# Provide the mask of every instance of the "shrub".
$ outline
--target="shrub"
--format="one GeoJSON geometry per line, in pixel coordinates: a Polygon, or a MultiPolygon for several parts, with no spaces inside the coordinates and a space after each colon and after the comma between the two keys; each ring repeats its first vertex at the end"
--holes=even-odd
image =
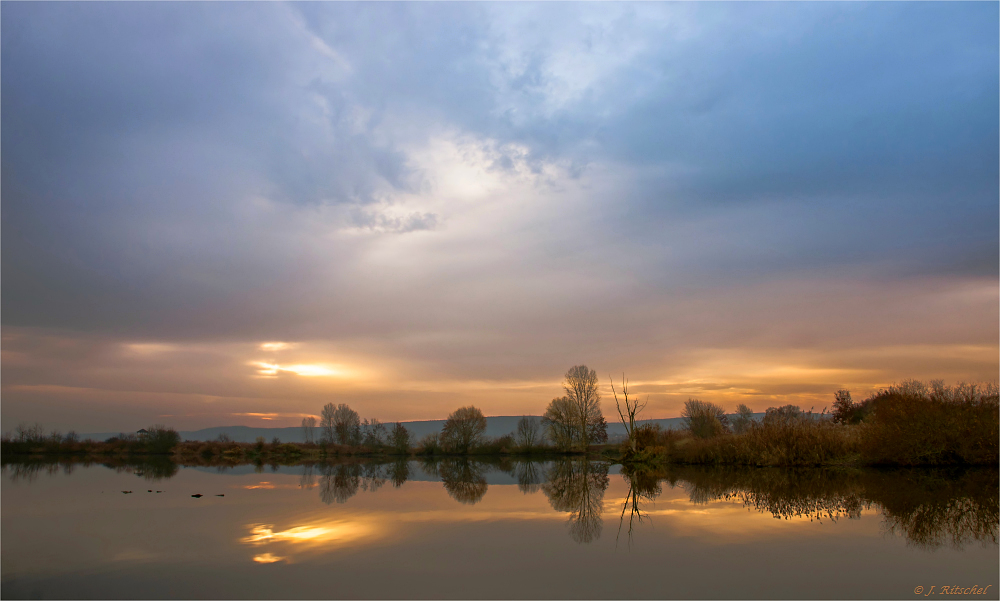
{"type": "Polygon", "coordinates": [[[146,450],[151,453],[163,454],[170,453],[180,441],[180,436],[174,429],[161,425],[155,425],[148,428],[148,434],[145,440],[145,444],[146,450]]]}
{"type": "Polygon", "coordinates": [[[681,414],[686,428],[697,438],[705,439],[715,437],[728,432],[728,419],[724,410],[718,405],[696,399],[688,399],[681,414]]]}
{"type": "Polygon", "coordinates": [[[995,387],[961,384],[953,388],[948,388],[935,381],[930,389],[917,382],[909,381],[879,392],[866,402],[872,408],[863,432],[862,453],[867,462],[879,464],[924,465],[951,464],[996,464],[1000,458],[998,451],[998,398],[995,387]]]}
{"type": "Polygon", "coordinates": [[[766,410],[765,415],[762,421],[765,424],[785,424],[804,419],[804,414],[798,406],[792,405],[786,405],[781,407],[771,407],[766,410]]]}
{"type": "Polygon", "coordinates": [[[416,452],[423,455],[429,455],[440,454],[442,450],[440,443],[439,435],[435,433],[431,433],[426,435],[418,442],[416,452]]]}
{"type": "Polygon", "coordinates": [[[816,465],[846,460],[857,452],[858,446],[856,429],[843,427],[826,421],[795,419],[791,420],[776,420],[755,424],[743,434],[709,439],[692,439],[682,446],[678,445],[674,457],[676,461],[691,463],[713,463],[746,465],[797,466],[816,465]]]}

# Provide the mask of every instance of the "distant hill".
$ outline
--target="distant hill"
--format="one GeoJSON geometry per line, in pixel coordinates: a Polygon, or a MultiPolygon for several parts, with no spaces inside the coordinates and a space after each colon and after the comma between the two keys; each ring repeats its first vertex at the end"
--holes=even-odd
{"type": "MultiPolygon", "coordinates": [[[[276,437],[283,442],[305,442],[304,435],[301,427],[261,428],[242,426],[220,426],[191,431],[179,431],[181,438],[186,441],[205,441],[217,439],[223,433],[235,442],[253,442],[259,437],[263,437],[269,442],[276,437]]],[[[521,416],[495,416],[486,418],[487,424],[486,437],[496,437],[515,432],[521,416]]],[[[418,441],[428,434],[440,432],[446,420],[436,420],[401,422],[410,432],[412,441],[418,441]]],[[[667,430],[683,428],[683,417],[641,420],[640,424],[650,423],[657,424],[662,428],[667,430]]],[[[619,422],[608,424],[609,441],[623,440],[626,435],[625,427],[619,422]]],[[[105,440],[120,433],[118,432],[80,434],[82,439],[105,440]]],[[[753,416],[758,420],[763,417],[763,413],[757,413],[753,416]]],[[[531,416],[538,422],[541,431],[540,416],[531,416]]]]}

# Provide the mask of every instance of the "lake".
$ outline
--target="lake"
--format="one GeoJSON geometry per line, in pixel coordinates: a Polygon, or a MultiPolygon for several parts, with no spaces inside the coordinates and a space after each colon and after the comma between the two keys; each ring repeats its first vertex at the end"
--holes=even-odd
{"type": "Polygon", "coordinates": [[[453,459],[432,461],[352,462],[290,466],[180,467],[170,464],[5,463],[2,470],[2,598],[820,598],[999,598],[997,469],[935,470],[670,468],[654,473],[622,473],[621,466],[585,460],[479,462],[453,459]]]}

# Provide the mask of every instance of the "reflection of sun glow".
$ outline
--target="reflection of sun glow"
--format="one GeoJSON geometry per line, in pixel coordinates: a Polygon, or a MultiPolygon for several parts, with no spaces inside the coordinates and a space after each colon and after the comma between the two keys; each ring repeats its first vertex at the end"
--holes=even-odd
{"type": "Polygon", "coordinates": [[[254,545],[276,542],[305,543],[320,545],[350,541],[372,533],[375,530],[373,526],[356,522],[338,522],[326,524],[293,527],[282,531],[274,531],[272,525],[252,525],[250,536],[241,539],[242,543],[254,545]]]}
{"type": "Polygon", "coordinates": [[[276,376],[281,372],[293,373],[297,375],[310,377],[315,376],[340,376],[344,373],[327,365],[317,364],[301,364],[286,366],[260,361],[250,363],[258,368],[258,374],[264,376],[276,376]]]}
{"type": "Polygon", "coordinates": [[[273,563],[281,561],[287,558],[276,556],[271,553],[265,553],[253,556],[253,561],[260,563],[273,563]]]}

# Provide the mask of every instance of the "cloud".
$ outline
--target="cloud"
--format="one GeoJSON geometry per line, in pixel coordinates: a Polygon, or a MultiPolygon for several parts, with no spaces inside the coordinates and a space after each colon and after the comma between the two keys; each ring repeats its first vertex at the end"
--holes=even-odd
{"type": "Polygon", "coordinates": [[[998,7],[990,4],[593,4],[40,4],[5,5],[2,26],[2,231],[4,375],[17,385],[46,385],[246,399],[280,385],[301,396],[329,394],[280,368],[251,386],[255,361],[274,366],[344,365],[412,386],[416,414],[439,382],[551,382],[574,362],[639,366],[656,382],[685,354],[776,347],[827,350],[858,347],[984,345],[981,326],[996,319],[998,155],[998,7]]]}

